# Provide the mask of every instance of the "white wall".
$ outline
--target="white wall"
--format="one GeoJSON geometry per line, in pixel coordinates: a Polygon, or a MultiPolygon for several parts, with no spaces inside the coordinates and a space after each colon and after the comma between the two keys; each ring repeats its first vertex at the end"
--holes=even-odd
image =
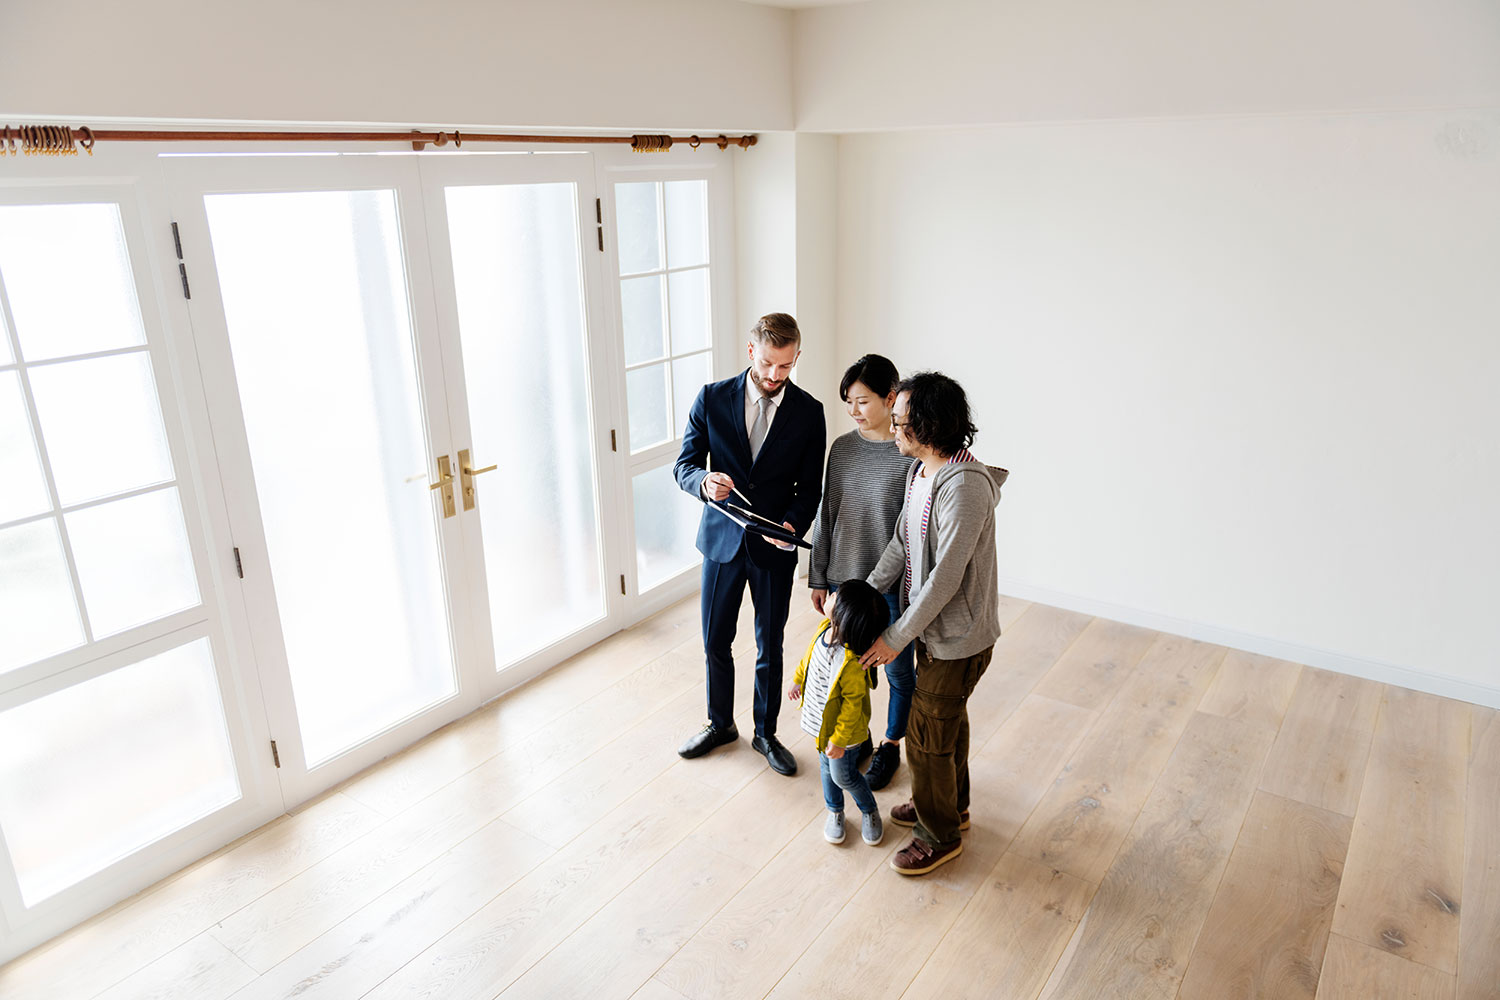
{"type": "Polygon", "coordinates": [[[1001,510],[1000,565],[1010,591],[1500,706],[1500,646],[1490,618],[1500,601],[1500,279],[1500,111],[1403,113],[1014,127],[842,137],[839,148],[839,352],[884,351],[903,369],[943,368],[973,392],[980,457],[1013,470],[1001,510]]]}
{"type": "Polygon", "coordinates": [[[531,128],[729,130],[790,127],[790,12],[745,4],[696,0],[446,0],[264,0],[251,4],[196,0],[8,0],[0,5],[0,34],[6,49],[0,64],[0,121],[78,116],[92,118],[352,122],[531,128]]]}
{"type": "Polygon", "coordinates": [[[1008,122],[1295,111],[1364,110],[1500,104],[1500,5],[1491,0],[1167,0],[1136,3],[1096,0],[874,0],[866,4],[801,10],[795,15],[796,128],[839,131],[1008,122]]]}
{"type": "MultiPolygon", "coordinates": [[[[799,386],[823,401],[830,439],[845,428],[836,385],[850,359],[839,354],[835,263],[837,234],[837,139],[833,135],[781,133],[763,133],[749,155],[735,157],[737,289],[738,344],[743,345],[745,335],[760,316],[780,310],[795,315],[804,338],[802,355],[793,377],[799,386]]],[[[742,345],[729,366],[732,370],[744,366],[742,345]]]]}

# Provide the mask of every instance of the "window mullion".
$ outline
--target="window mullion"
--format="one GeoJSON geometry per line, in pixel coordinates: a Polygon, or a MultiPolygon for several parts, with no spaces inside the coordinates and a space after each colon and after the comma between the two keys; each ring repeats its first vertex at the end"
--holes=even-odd
{"type": "Polygon", "coordinates": [[[93,644],[94,638],[82,600],[81,580],[71,544],[61,512],[60,497],[45,444],[45,440],[29,379],[29,374],[20,349],[19,332],[15,323],[3,277],[0,274],[0,324],[5,327],[15,362],[22,398],[33,432],[32,436],[51,507],[48,516],[56,519],[61,544],[73,591],[75,610],[81,625],[85,645],[93,644]]]}

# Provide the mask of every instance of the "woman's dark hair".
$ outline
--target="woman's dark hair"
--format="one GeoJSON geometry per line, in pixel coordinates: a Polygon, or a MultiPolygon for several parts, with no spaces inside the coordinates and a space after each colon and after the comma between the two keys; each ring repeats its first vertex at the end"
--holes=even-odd
{"type": "Polygon", "coordinates": [[[856,382],[862,383],[878,396],[885,398],[895,389],[899,381],[899,374],[897,368],[889,359],[877,354],[868,354],[863,356],[847,369],[840,383],[840,397],[847,402],[850,387],[856,382]]]}
{"type": "Polygon", "coordinates": [[[869,649],[889,624],[889,608],[885,599],[875,588],[862,580],[854,579],[839,585],[831,617],[831,637],[833,641],[847,646],[860,656],[869,649]]]}
{"type": "Polygon", "coordinates": [[[958,382],[938,372],[922,372],[903,380],[897,387],[897,393],[909,393],[909,398],[904,429],[912,439],[949,457],[968,448],[978,430],[972,422],[965,392],[958,382]]]}

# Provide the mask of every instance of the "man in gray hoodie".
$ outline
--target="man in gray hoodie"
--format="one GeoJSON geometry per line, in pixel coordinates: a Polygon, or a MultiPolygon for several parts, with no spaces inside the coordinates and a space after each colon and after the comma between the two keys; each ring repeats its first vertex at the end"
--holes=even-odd
{"type": "Polygon", "coordinates": [[[1008,471],[983,465],[968,450],[976,432],[963,388],[955,381],[939,373],[920,373],[900,383],[891,416],[899,452],[917,459],[907,477],[905,502],[892,538],[866,582],[886,593],[900,580],[900,615],[861,658],[867,667],[888,663],[910,642],[917,639],[917,676],[907,736],[913,798],[891,810],[892,823],[914,827],[914,840],[894,856],[890,866],[904,875],[922,875],[957,857],[963,849],[960,831],[968,827],[969,796],[967,700],[988,666],[1000,634],[995,539],[995,509],[1008,471]]]}

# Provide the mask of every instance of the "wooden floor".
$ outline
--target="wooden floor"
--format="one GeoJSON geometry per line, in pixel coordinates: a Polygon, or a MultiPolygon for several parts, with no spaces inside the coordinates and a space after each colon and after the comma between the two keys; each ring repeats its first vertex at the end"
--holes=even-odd
{"type": "MultiPolygon", "coordinates": [[[[1021,601],[1003,601],[1004,636],[971,702],[973,819],[962,857],[926,878],[901,878],[886,863],[903,842],[893,827],[881,847],[826,845],[815,753],[787,708],[780,727],[802,768],[793,780],[772,773],[743,739],[698,761],[680,761],[674,748],[704,717],[696,598],[620,635],[0,971],[5,1000],[330,998],[638,998],[644,1000],[959,998],[1500,998],[1500,727],[1494,711],[1021,601]]],[[[816,621],[795,609],[786,649],[795,662],[816,621]]],[[[885,811],[908,796],[906,767],[878,797],[885,811]]],[[[749,669],[740,670],[740,731],[749,734],[749,669]]],[[[740,663],[748,663],[749,628],[741,628],[740,663]]]]}

